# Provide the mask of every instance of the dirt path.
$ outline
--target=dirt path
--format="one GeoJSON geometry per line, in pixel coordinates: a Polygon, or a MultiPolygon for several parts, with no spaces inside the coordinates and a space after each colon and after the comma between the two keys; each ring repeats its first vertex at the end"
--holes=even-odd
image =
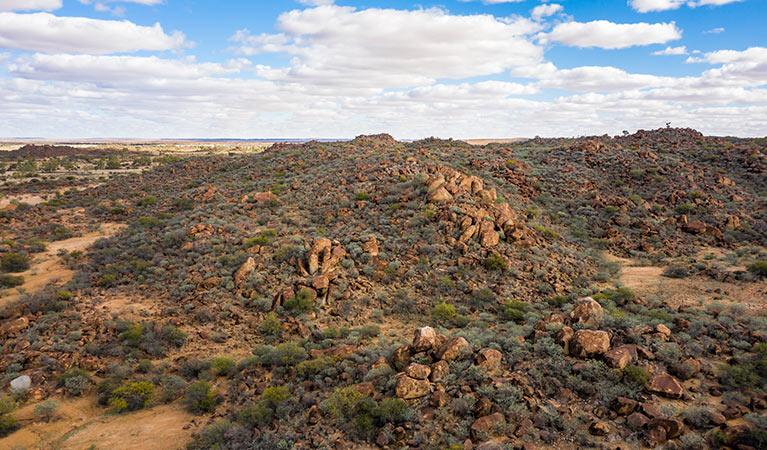
{"type": "MultiPolygon", "coordinates": [[[[25,283],[20,287],[24,292],[33,293],[52,283],[64,284],[72,279],[74,272],[62,265],[58,252],[63,249],[69,252],[78,250],[84,251],[99,239],[108,237],[113,235],[126,226],[122,224],[106,223],[101,226],[100,230],[77,237],[49,243],[45,252],[35,255],[30,269],[17,275],[24,276],[25,283]]],[[[16,301],[22,296],[19,292],[15,289],[10,291],[11,294],[0,298],[0,306],[16,301]]]]}
{"type": "Polygon", "coordinates": [[[105,449],[136,450],[152,449],[161,450],[177,450],[184,449],[192,434],[203,420],[187,412],[180,404],[160,405],[149,409],[127,414],[114,414],[97,405],[95,398],[88,397],[73,399],[56,399],[60,404],[59,419],[50,423],[34,421],[34,404],[26,405],[14,414],[25,427],[5,438],[0,439],[0,449],[24,448],[29,450],[36,449],[78,450],[91,449],[105,449]]]}

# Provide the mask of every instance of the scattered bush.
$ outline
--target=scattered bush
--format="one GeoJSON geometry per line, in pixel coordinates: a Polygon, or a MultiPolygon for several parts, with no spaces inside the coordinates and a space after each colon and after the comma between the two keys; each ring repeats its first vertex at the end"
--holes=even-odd
{"type": "Polygon", "coordinates": [[[113,391],[109,403],[110,406],[119,412],[128,411],[133,411],[147,407],[151,404],[154,394],[155,386],[148,382],[141,381],[139,382],[131,382],[125,383],[121,386],[113,391]]]}
{"type": "Polygon", "coordinates": [[[0,269],[5,272],[24,272],[30,268],[29,259],[27,256],[16,253],[11,252],[5,254],[0,257],[0,269]]]}
{"type": "Polygon", "coordinates": [[[631,365],[624,368],[623,371],[624,379],[630,383],[639,386],[644,386],[650,379],[649,373],[645,369],[641,367],[631,365]]]}
{"type": "Polygon", "coordinates": [[[204,381],[197,381],[189,385],[186,390],[186,400],[187,408],[190,412],[197,413],[205,413],[213,411],[220,399],[219,393],[211,388],[210,384],[204,381]]]}
{"type": "Polygon", "coordinates": [[[283,305],[285,309],[294,313],[302,313],[311,310],[314,306],[314,302],[312,299],[312,293],[307,289],[300,289],[294,297],[286,300],[283,305]]]}
{"type": "Polygon", "coordinates": [[[73,368],[58,376],[57,380],[59,386],[64,387],[68,394],[74,396],[78,396],[85,392],[92,382],[92,379],[89,373],[83,369],[79,368],[73,368]]]}
{"type": "Polygon", "coordinates": [[[445,322],[450,320],[454,318],[457,313],[455,308],[452,304],[448,304],[444,302],[436,305],[431,311],[431,315],[434,320],[438,322],[445,322]]]}
{"type": "Polygon", "coordinates": [[[37,418],[46,422],[50,422],[57,417],[60,406],[55,400],[50,399],[42,402],[36,405],[34,409],[34,413],[37,418]]]}
{"type": "Polygon", "coordinates": [[[23,276],[16,276],[12,275],[2,274],[0,277],[0,289],[12,288],[15,287],[20,286],[24,284],[25,280],[23,276]]]}
{"type": "Polygon", "coordinates": [[[748,265],[747,270],[759,277],[767,277],[767,260],[760,260],[748,265]]]}
{"type": "Polygon", "coordinates": [[[484,267],[488,270],[494,270],[503,272],[507,270],[507,264],[505,260],[500,255],[494,254],[487,257],[483,263],[484,267]]]}

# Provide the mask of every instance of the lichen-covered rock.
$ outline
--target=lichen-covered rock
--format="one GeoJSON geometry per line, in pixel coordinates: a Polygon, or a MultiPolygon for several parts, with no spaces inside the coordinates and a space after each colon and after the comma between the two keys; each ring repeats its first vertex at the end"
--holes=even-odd
{"type": "Polygon", "coordinates": [[[502,413],[497,412],[493,414],[482,417],[478,419],[472,424],[471,429],[472,436],[476,439],[480,440],[488,437],[500,435],[505,431],[503,429],[506,424],[505,418],[502,413]]]}
{"type": "Polygon", "coordinates": [[[417,353],[430,350],[437,346],[438,342],[436,331],[431,327],[426,326],[415,330],[413,341],[411,347],[414,353],[417,353]]]}
{"type": "Polygon", "coordinates": [[[610,338],[608,333],[604,331],[582,330],[577,330],[569,344],[571,355],[583,358],[590,358],[600,356],[606,353],[610,347],[610,338]]]}
{"type": "Polygon", "coordinates": [[[493,349],[481,349],[478,353],[476,360],[478,366],[483,368],[489,372],[492,372],[496,370],[500,367],[502,360],[502,355],[500,351],[493,349]]]}
{"type": "Polygon", "coordinates": [[[604,359],[610,367],[621,370],[623,369],[631,363],[636,362],[637,356],[636,348],[628,345],[617,347],[608,351],[603,355],[604,359]]]}
{"type": "Polygon", "coordinates": [[[590,297],[586,297],[581,299],[580,299],[571,312],[570,317],[574,322],[583,323],[590,326],[598,326],[601,324],[604,314],[603,309],[600,304],[590,297]]]}
{"type": "Polygon", "coordinates": [[[684,390],[680,383],[672,376],[668,374],[660,374],[653,377],[646,387],[651,392],[652,392],[671,398],[683,398],[684,390]]]}
{"type": "Polygon", "coordinates": [[[421,379],[415,379],[405,374],[398,374],[397,381],[395,388],[395,395],[398,397],[406,400],[419,398],[428,395],[431,391],[431,384],[429,381],[421,379]]]}
{"type": "Polygon", "coordinates": [[[456,337],[450,339],[439,348],[435,356],[439,359],[442,359],[448,361],[463,359],[469,356],[473,353],[471,346],[465,338],[461,337],[456,337]]]}
{"type": "Polygon", "coordinates": [[[427,380],[432,370],[428,366],[416,363],[412,363],[406,367],[405,372],[409,377],[419,380],[427,380]]]}
{"type": "Polygon", "coordinates": [[[256,266],[255,260],[250,256],[243,265],[235,272],[234,277],[234,281],[236,289],[242,289],[245,284],[251,276],[255,270],[256,266]]]}

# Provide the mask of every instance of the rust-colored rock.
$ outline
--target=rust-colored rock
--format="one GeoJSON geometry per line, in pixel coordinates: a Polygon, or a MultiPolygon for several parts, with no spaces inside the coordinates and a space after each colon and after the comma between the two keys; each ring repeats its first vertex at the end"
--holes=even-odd
{"type": "Polygon", "coordinates": [[[489,372],[492,372],[496,370],[500,367],[502,360],[502,355],[500,351],[493,349],[483,349],[478,352],[477,358],[477,365],[485,369],[489,372]]]}
{"type": "Polygon", "coordinates": [[[600,356],[606,353],[610,347],[610,338],[608,333],[604,331],[582,330],[577,330],[570,342],[570,355],[586,358],[600,356]]]}
{"type": "Polygon", "coordinates": [[[610,367],[621,370],[623,369],[631,363],[636,362],[637,358],[636,350],[627,345],[617,347],[606,352],[603,357],[605,361],[610,367]]]}
{"type": "Polygon", "coordinates": [[[456,337],[449,340],[440,347],[435,356],[439,359],[447,361],[457,360],[465,358],[472,354],[472,348],[465,338],[461,337],[456,337]]]}
{"type": "Polygon", "coordinates": [[[668,374],[660,374],[653,377],[651,381],[647,384],[647,389],[651,392],[657,393],[666,397],[673,398],[682,398],[684,391],[679,382],[672,376],[668,374]]]}
{"type": "Polygon", "coordinates": [[[446,190],[444,186],[440,186],[428,195],[429,200],[433,202],[446,202],[452,200],[453,196],[446,190]]]}
{"type": "Polygon", "coordinates": [[[256,266],[255,260],[250,256],[243,265],[235,272],[234,277],[234,281],[236,289],[241,289],[245,284],[251,276],[255,270],[256,266]]]}
{"type": "Polygon", "coordinates": [[[437,382],[443,380],[449,373],[449,365],[447,361],[441,360],[431,365],[431,371],[430,380],[433,382],[437,382]]]}
{"type": "Polygon", "coordinates": [[[480,440],[488,437],[495,436],[503,433],[506,423],[504,415],[501,413],[496,413],[485,416],[478,419],[472,424],[471,429],[472,436],[476,439],[480,440]]]}
{"type": "Polygon", "coordinates": [[[0,336],[11,336],[16,334],[26,329],[29,325],[28,319],[24,317],[19,318],[14,320],[6,323],[0,326],[0,336]]]}
{"type": "Polygon", "coordinates": [[[424,365],[415,363],[412,363],[406,367],[405,372],[408,376],[414,379],[419,380],[426,380],[430,376],[431,370],[429,366],[424,365]]]}
{"type": "Polygon", "coordinates": [[[413,341],[411,345],[413,352],[417,353],[433,349],[438,343],[437,335],[434,329],[431,327],[426,326],[415,330],[413,341]]]}
{"type": "Polygon", "coordinates": [[[397,381],[395,388],[395,395],[398,397],[406,400],[419,398],[428,395],[431,390],[431,384],[426,380],[420,380],[412,378],[404,374],[398,374],[397,381]]]}
{"type": "Polygon", "coordinates": [[[591,326],[598,326],[601,324],[604,314],[603,309],[600,304],[590,297],[587,297],[580,299],[571,312],[570,317],[573,321],[591,326]]]}

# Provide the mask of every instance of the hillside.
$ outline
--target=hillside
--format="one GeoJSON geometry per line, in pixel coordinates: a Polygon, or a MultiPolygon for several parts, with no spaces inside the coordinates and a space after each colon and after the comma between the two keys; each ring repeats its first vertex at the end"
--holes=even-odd
{"type": "Polygon", "coordinates": [[[130,448],[131,433],[118,432],[136,414],[150,422],[164,416],[188,449],[317,448],[643,448],[767,448],[767,144],[765,140],[705,137],[694,130],[668,128],[615,137],[600,136],[471,145],[460,141],[431,138],[406,144],[387,135],[361,136],[347,143],[275,144],[259,154],[160,156],[103,148],[77,153],[68,148],[28,146],[0,160],[6,179],[0,190],[10,200],[0,212],[4,290],[0,297],[1,371],[6,392],[0,417],[0,447],[36,445],[49,427],[61,449],[101,443],[82,434],[104,422],[114,448],[130,448]],[[28,411],[49,399],[60,403],[59,424],[81,413],[89,423],[56,428],[50,417],[28,411]],[[653,269],[631,273],[653,276],[626,287],[632,266],[653,269]],[[29,388],[12,389],[10,382],[29,375],[29,388]]]}

